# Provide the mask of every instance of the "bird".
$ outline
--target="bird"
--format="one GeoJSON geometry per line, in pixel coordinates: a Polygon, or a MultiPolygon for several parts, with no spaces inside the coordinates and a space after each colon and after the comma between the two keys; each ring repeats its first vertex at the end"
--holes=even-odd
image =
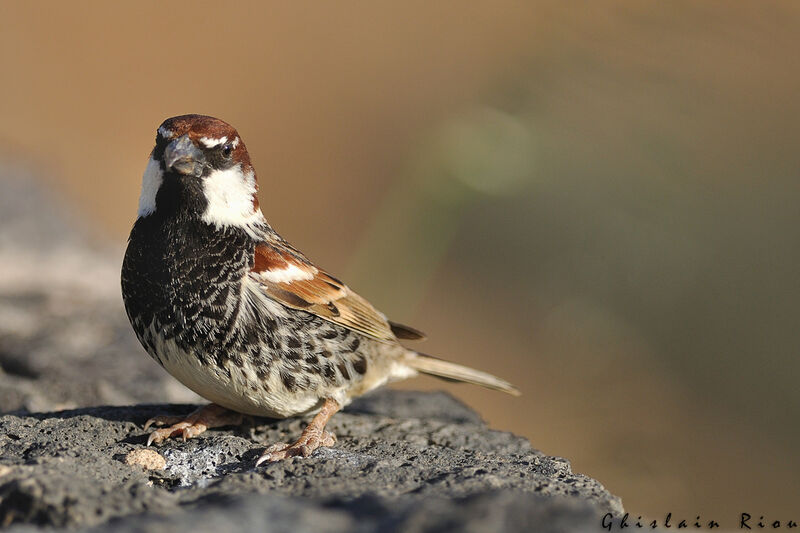
{"type": "Polygon", "coordinates": [[[144,431],[154,426],[146,445],[159,444],[172,437],[192,438],[210,428],[241,424],[244,415],[281,419],[314,415],[295,442],[271,444],[261,455],[255,464],[311,455],[320,446],[333,446],[337,437],[324,428],[331,417],[354,398],[387,383],[424,373],[452,381],[467,382],[515,395],[520,391],[508,382],[490,374],[418,352],[400,342],[424,339],[421,331],[390,320],[340,280],[319,267],[277,233],[266,220],[259,205],[256,173],[241,135],[225,121],[205,115],[190,114],[168,118],[157,129],[154,146],[143,174],[137,216],[129,236],[121,271],[121,286],[125,310],[138,340],[149,355],[177,380],[211,403],[186,416],[157,415],[146,422],[144,431]]]}

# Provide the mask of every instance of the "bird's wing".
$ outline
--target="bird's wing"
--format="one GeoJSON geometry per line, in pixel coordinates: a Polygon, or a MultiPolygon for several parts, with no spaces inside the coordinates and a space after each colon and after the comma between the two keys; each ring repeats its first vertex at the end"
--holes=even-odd
{"type": "Polygon", "coordinates": [[[379,340],[389,342],[397,342],[397,338],[423,338],[422,334],[411,328],[390,322],[366,300],[354,292],[339,280],[313,265],[304,255],[283,240],[273,239],[260,243],[255,250],[253,266],[249,274],[252,279],[257,282],[264,294],[288,307],[312,313],[324,319],[379,340]]]}

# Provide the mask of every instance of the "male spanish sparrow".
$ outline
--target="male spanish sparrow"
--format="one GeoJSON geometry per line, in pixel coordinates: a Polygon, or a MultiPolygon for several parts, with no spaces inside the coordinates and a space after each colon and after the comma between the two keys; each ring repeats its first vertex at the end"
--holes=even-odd
{"type": "Polygon", "coordinates": [[[401,345],[398,339],[416,340],[424,337],[418,330],[392,322],[334,276],[317,267],[271,228],[259,209],[255,171],[241,137],[234,128],[220,119],[199,115],[184,115],[168,119],[157,129],[156,142],[143,176],[137,219],[131,232],[122,268],[122,290],[126,311],[137,337],[150,356],[186,386],[213,403],[185,417],[158,416],[144,425],[168,426],[151,432],[147,444],[175,436],[192,437],[211,427],[241,423],[242,414],[281,418],[317,413],[294,444],[274,444],[263,453],[257,464],[299,455],[307,456],[320,446],[333,446],[336,437],[324,428],[331,416],[354,398],[385,383],[424,373],[517,394],[515,387],[495,376],[416,352],[401,345]]]}

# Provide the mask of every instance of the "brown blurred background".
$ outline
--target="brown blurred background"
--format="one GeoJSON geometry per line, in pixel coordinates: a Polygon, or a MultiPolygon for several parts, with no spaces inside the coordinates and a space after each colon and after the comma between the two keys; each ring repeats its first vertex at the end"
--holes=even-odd
{"type": "Polygon", "coordinates": [[[636,515],[673,513],[727,520],[740,512],[797,519],[800,484],[800,378],[797,263],[800,258],[800,64],[800,4],[792,2],[687,2],[628,1],[567,3],[555,0],[534,2],[270,3],[140,3],[128,8],[105,2],[0,3],[0,159],[38,169],[65,200],[91,220],[98,236],[122,244],[135,217],[140,179],[157,125],[168,116],[192,112],[216,115],[234,124],[245,138],[259,174],[261,205],[272,224],[287,238],[394,318],[424,329],[430,336],[421,349],[506,376],[525,392],[521,399],[421,378],[401,387],[448,389],[479,410],[493,426],[527,435],[542,451],[571,458],[575,470],[597,477],[636,515]]]}

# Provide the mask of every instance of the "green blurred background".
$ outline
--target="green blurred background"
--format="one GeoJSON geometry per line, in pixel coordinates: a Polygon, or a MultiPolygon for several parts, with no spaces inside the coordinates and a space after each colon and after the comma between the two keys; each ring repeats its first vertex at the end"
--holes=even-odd
{"type": "Polygon", "coordinates": [[[423,350],[491,371],[516,383],[525,392],[521,398],[425,379],[403,383],[402,388],[446,388],[479,410],[493,426],[527,435],[538,449],[569,458],[575,470],[599,478],[634,514],[736,517],[740,511],[796,519],[800,482],[800,343],[798,263],[800,256],[800,3],[695,1],[310,3],[140,2],[131,8],[105,2],[0,2],[0,158],[38,169],[62,198],[90,219],[98,236],[122,244],[135,217],[142,171],[158,124],[169,115],[207,113],[232,122],[245,138],[259,175],[261,205],[271,223],[288,239],[391,316],[429,333],[423,350]]]}

